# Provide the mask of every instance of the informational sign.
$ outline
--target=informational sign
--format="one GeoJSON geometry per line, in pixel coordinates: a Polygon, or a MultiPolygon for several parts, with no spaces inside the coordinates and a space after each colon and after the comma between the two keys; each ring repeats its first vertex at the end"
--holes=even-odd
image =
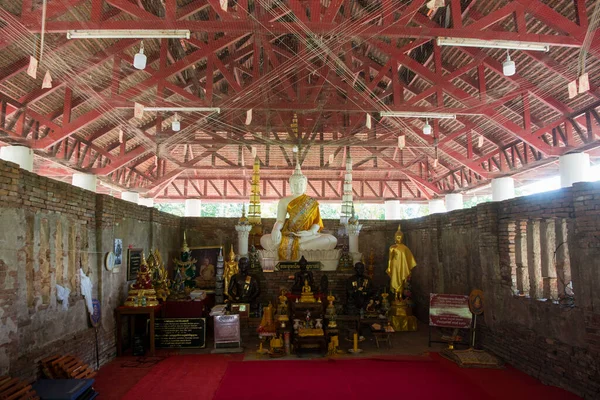
{"type": "Polygon", "coordinates": [[[128,249],[128,255],[127,278],[128,281],[135,280],[137,279],[138,272],[142,263],[143,249],[128,249]]]}
{"type": "Polygon", "coordinates": [[[220,343],[229,343],[240,342],[240,316],[237,314],[228,315],[214,316],[214,326],[215,346],[220,343]]]}
{"type": "Polygon", "coordinates": [[[470,328],[472,316],[469,307],[469,296],[462,295],[436,294],[431,293],[430,296],[430,310],[429,325],[432,326],[453,328],[466,329],[470,328]]]}
{"type": "MultiPolygon", "coordinates": [[[[276,270],[283,271],[300,270],[300,266],[298,262],[294,261],[281,261],[276,265],[276,270]]],[[[307,262],[307,270],[321,270],[322,264],[318,261],[307,262]]]]}
{"type": "Polygon", "coordinates": [[[205,348],[206,330],[206,322],[205,318],[158,318],[155,322],[155,344],[157,348],[205,348]]]}

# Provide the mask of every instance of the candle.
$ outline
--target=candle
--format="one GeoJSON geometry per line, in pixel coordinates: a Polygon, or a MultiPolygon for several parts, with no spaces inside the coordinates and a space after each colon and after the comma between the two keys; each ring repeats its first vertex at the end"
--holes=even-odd
{"type": "Polygon", "coordinates": [[[356,353],[358,350],[358,333],[354,333],[353,338],[353,351],[356,353]]]}

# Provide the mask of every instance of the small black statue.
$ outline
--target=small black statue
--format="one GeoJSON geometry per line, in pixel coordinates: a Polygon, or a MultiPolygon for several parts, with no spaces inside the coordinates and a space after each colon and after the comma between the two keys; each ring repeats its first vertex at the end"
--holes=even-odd
{"type": "Polygon", "coordinates": [[[302,289],[306,281],[308,281],[308,285],[311,287],[311,291],[314,291],[314,283],[313,276],[312,272],[307,270],[308,261],[302,256],[298,263],[300,267],[300,271],[296,272],[294,276],[294,283],[291,290],[292,294],[296,295],[300,295],[302,293],[302,289]]]}
{"type": "Polygon", "coordinates": [[[248,303],[252,304],[256,300],[260,293],[259,284],[257,279],[249,274],[250,264],[248,257],[241,257],[238,262],[238,273],[232,276],[229,284],[228,293],[230,300],[234,303],[248,303]]]}
{"type": "Polygon", "coordinates": [[[346,284],[347,303],[346,305],[348,315],[359,315],[361,310],[364,311],[369,302],[372,298],[374,293],[374,288],[371,279],[364,275],[365,267],[362,262],[355,263],[355,275],[349,278],[346,284]]]}

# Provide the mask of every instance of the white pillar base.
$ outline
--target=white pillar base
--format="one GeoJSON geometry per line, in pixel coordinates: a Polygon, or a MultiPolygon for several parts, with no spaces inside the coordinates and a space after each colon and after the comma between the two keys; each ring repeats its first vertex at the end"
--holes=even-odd
{"type": "Polygon", "coordinates": [[[347,230],[349,241],[349,252],[352,253],[358,253],[359,251],[359,234],[362,227],[362,223],[357,225],[347,225],[347,230]]]}
{"type": "Polygon", "coordinates": [[[185,202],[185,214],[183,214],[187,217],[200,217],[201,215],[201,200],[199,199],[186,199],[185,202]]]}
{"type": "Polygon", "coordinates": [[[443,199],[431,199],[433,200],[429,200],[429,213],[430,215],[436,213],[442,213],[446,212],[446,208],[443,199]]]}
{"type": "Polygon", "coordinates": [[[154,207],[154,200],[155,199],[151,198],[140,197],[138,200],[138,205],[144,206],[152,208],[154,207]]]}
{"type": "Polygon", "coordinates": [[[397,220],[401,219],[400,206],[400,201],[398,200],[385,200],[384,205],[385,203],[385,220],[397,220]]]}
{"type": "Polygon", "coordinates": [[[574,153],[561,156],[559,160],[559,166],[561,182],[561,187],[563,188],[572,186],[573,183],[580,182],[585,182],[590,180],[590,161],[589,154],[583,153],[574,153]]]}
{"type": "Polygon", "coordinates": [[[0,159],[18,164],[20,168],[32,172],[33,170],[33,151],[29,148],[22,146],[6,146],[0,148],[0,159]]]}
{"type": "Polygon", "coordinates": [[[139,193],[135,192],[126,191],[121,193],[121,199],[137,204],[139,199],[139,193]]]}
{"type": "Polygon", "coordinates": [[[495,202],[515,198],[514,179],[510,177],[503,177],[501,178],[493,179],[491,183],[492,189],[492,201],[495,202]]]}
{"type": "Polygon", "coordinates": [[[72,176],[72,185],[89,191],[96,192],[97,184],[97,179],[96,175],[84,173],[74,173],[72,176]]]}
{"type": "Polygon", "coordinates": [[[446,209],[448,212],[464,208],[463,198],[463,194],[459,194],[453,193],[454,194],[450,194],[446,195],[445,199],[445,203],[446,209]]]}

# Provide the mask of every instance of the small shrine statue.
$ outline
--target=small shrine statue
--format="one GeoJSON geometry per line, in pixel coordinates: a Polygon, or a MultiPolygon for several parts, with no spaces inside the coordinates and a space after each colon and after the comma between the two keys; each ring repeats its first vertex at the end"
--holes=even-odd
{"type": "Polygon", "coordinates": [[[253,304],[257,298],[260,292],[259,284],[257,279],[249,274],[249,261],[247,257],[242,257],[238,262],[238,273],[232,276],[229,282],[227,294],[233,303],[246,303],[253,304]]]}
{"type": "Polygon", "coordinates": [[[326,308],[326,316],[328,320],[328,328],[335,328],[337,327],[336,318],[337,317],[336,312],[335,306],[334,305],[335,297],[330,291],[330,293],[327,297],[328,302],[329,302],[326,308]]]}
{"type": "Polygon", "coordinates": [[[311,288],[309,284],[308,285],[308,280],[305,280],[305,283],[302,289],[301,298],[300,297],[300,302],[305,303],[313,303],[316,301],[311,288]]]}
{"type": "Polygon", "coordinates": [[[170,293],[170,282],[168,278],[168,274],[161,257],[159,250],[155,249],[148,257],[147,262],[152,272],[153,281],[153,285],[157,296],[160,300],[165,301],[170,293]]]}
{"type": "Polygon", "coordinates": [[[363,313],[367,305],[373,296],[374,290],[372,280],[365,275],[365,265],[361,262],[355,263],[355,274],[347,280],[346,286],[347,302],[346,306],[348,315],[358,315],[363,313]]]}
{"type": "Polygon", "coordinates": [[[256,248],[253,244],[250,249],[249,253],[249,257],[251,268],[252,269],[261,269],[261,266],[258,252],[256,248]]]}
{"type": "Polygon", "coordinates": [[[124,305],[127,306],[155,306],[159,304],[156,297],[156,292],[153,286],[151,272],[146,261],[145,255],[142,253],[141,265],[135,282],[131,284],[127,299],[124,305]]]}
{"type": "Polygon", "coordinates": [[[279,299],[279,303],[277,311],[277,319],[280,323],[280,328],[285,328],[286,324],[289,320],[288,310],[287,295],[286,297],[287,289],[282,289],[278,298],[279,299]]]}
{"type": "Polygon", "coordinates": [[[389,256],[388,267],[386,271],[390,278],[390,286],[395,294],[395,298],[394,302],[398,302],[402,301],[402,293],[407,278],[411,273],[412,269],[416,266],[416,262],[412,253],[409,248],[402,243],[403,239],[403,233],[400,224],[395,234],[395,244],[390,247],[389,252],[389,256]]]}
{"type": "Polygon", "coordinates": [[[291,290],[292,294],[297,295],[303,293],[303,287],[307,281],[311,289],[311,292],[314,286],[313,273],[307,269],[308,261],[302,256],[298,263],[300,267],[300,271],[297,271],[294,275],[294,283],[291,290]]]}
{"type": "Polygon", "coordinates": [[[278,250],[279,260],[297,260],[301,250],[333,250],[337,244],[337,239],[332,235],[320,233],[323,227],[323,223],[320,214],[318,201],[305,194],[307,186],[307,178],[303,175],[299,164],[297,162],[295,170],[289,180],[292,195],[280,199],[278,203],[276,221],[270,234],[263,235],[260,241],[263,248],[270,251],[278,250]]]}
{"type": "Polygon", "coordinates": [[[237,263],[235,259],[235,254],[233,249],[233,245],[231,245],[229,256],[229,260],[225,263],[223,276],[224,284],[224,293],[228,293],[229,285],[230,281],[233,276],[239,272],[237,263]]]}
{"type": "Polygon", "coordinates": [[[191,252],[187,244],[186,237],[186,232],[184,232],[183,242],[179,259],[174,259],[175,268],[180,271],[181,275],[184,279],[185,287],[190,288],[195,287],[196,265],[197,260],[192,257],[191,252]]]}

